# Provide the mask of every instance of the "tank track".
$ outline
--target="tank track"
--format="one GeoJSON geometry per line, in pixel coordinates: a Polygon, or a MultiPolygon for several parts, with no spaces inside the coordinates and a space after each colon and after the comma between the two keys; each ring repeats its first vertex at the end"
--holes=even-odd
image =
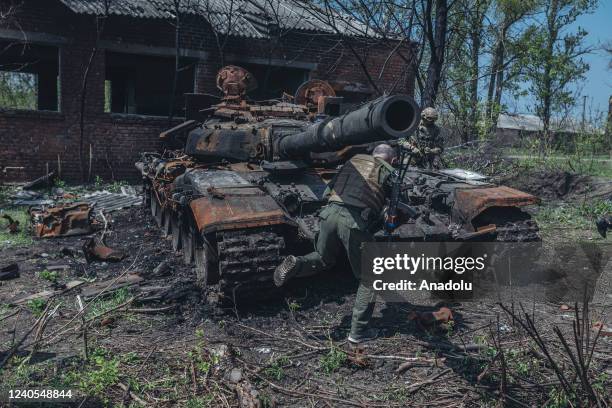
{"type": "Polygon", "coordinates": [[[217,240],[219,259],[219,271],[220,275],[219,288],[222,297],[230,301],[242,299],[256,300],[271,297],[280,292],[273,284],[273,274],[276,266],[280,264],[284,257],[285,242],[283,236],[271,230],[254,229],[252,230],[226,231],[217,233],[217,240]]]}
{"type": "Polygon", "coordinates": [[[531,242],[540,241],[541,239],[538,233],[539,232],[539,228],[536,222],[531,219],[527,219],[523,220],[511,221],[497,227],[497,235],[496,242],[531,242]]]}

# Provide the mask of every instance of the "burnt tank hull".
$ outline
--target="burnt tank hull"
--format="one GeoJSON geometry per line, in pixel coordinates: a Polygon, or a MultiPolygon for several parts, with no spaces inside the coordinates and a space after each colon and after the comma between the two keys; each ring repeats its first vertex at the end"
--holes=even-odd
{"type": "MultiPolygon", "coordinates": [[[[419,107],[411,98],[404,95],[387,96],[347,110],[337,105],[338,99],[319,81],[314,84],[310,93],[308,86],[299,89],[300,103],[277,101],[263,105],[254,105],[246,102],[243,92],[251,86],[245,82],[249,75],[235,66],[217,78],[224,95],[221,103],[209,109],[210,115],[204,121],[175,128],[189,130],[182,138],[183,149],[167,150],[162,154],[145,153],[136,165],[143,177],[146,206],[176,251],[182,253],[185,263],[194,266],[196,282],[214,298],[233,303],[269,298],[277,291],[272,282],[274,270],[287,254],[304,254],[312,251],[319,226],[318,213],[327,203],[326,188],[344,162],[357,153],[370,152],[378,141],[390,141],[409,136],[418,125],[419,107]]],[[[436,241],[481,239],[519,241],[537,240],[537,226],[521,208],[537,203],[537,199],[529,194],[462,176],[458,173],[411,168],[404,179],[404,188],[408,202],[420,215],[404,221],[390,234],[379,231],[374,235],[379,239],[405,241],[436,241]]],[[[161,134],[165,140],[173,130],[161,134]]]]}

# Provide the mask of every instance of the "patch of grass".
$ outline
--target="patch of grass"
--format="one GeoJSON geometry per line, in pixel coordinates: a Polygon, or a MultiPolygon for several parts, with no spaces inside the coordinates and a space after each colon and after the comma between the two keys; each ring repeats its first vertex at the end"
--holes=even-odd
{"type": "Polygon", "coordinates": [[[52,283],[56,283],[58,281],[59,275],[57,271],[52,271],[44,270],[40,272],[39,273],[39,277],[52,283]]]}
{"type": "Polygon", "coordinates": [[[129,185],[127,181],[114,181],[114,182],[110,184],[107,186],[107,190],[111,192],[118,193],[121,191],[121,187],[129,185]]]}
{"type": "Polygon", "coordinates": [[[199,328],[195,331],[196,338],[197,340],[195,345],[192,350],[187,353],[196,368],[200,373],[205,374],[209,372],[212,367],[219,364],[221,358],[216,353],[208,351],[206,347],[205,336],[203,329],[199,328]]]}
{"type": "Polygon", "coordinates": [[[538,149],[516,149],[507,153],[518,157],[514,159],[520,168],[527,171],[537,170],[554,171],[565,171],[598,177],[612,178],[612,163],[609,156],[592,154],[586,154],[581,151],[573,153],[568,153],[550,150],[542,154],[538,154],[538,149]]]}
{"type": "Polygon", "coordinates": [[[288,304],[289,310],[294,313],[300,309],[301,307],[301,306],[298,302],[294,301],[293,301],[289,303],[288,304]]]}
{"type": "Polygon", "coordinates": [[[0,371],[0,384],[7,388],[18,388],[39,387],[42,385],[51,385],[44,381],[40,380],[45,378],[45,376],[53,367],[53,363],[48,361],[33,364],[26,362],[27,356],[20,357],[18,356],[14,356],[8,366],[1,370],[0,371]]]}
{"type": "Polygon", "coordinates": [[[269,377],[278,381],[280,381],[284,376],[284,368],[290,364],[289,360],[286,356],[282,356],[272,361],[269,365],[264,371],[264,374],[269,377]]]}
{"type": "Polygon", "coordinates": [[[411,395],[408,391],[408,388],[403,386],[391,386],[385,390],[381,396],[381,400],[388,402],[395,402],[403,404],[407,403],[411,399],[411,395]]]}
{"type": "Polygon", "coordinates": [[[39,299],[33,299],[27,302],[26,306],[27,306],[34,315],[38,317],[42,314],[45,309],[46,305],[46,301],[42,299],[38,298],[39,299]]]}
{"type": "Polygon", "coordinates": [[[347,355],[342,351],[336,347],[332,347],[329,352],[320,359],[320,367],[325,374],[330,374],[336,371],[345,363],[347,359],[347,355]]]}
{"type": "Polygon", "coordinates": [[[566,408],[571,406],[575,406],[575,395],[567,395],[563,389],[557,388],[552,388],[549,394],[549,399],[546,405],[546,408],[566,408]]]}
{"type": "Polygon", "coordinates": [[[214,401],[214,396],[209,394],[209,395],[204,396],[200,397],[196,397],[188,399],[185,406],[187,408],[205,408],[214,406],[212,405],[214,401]]]}
{"type": "Polygon", "coordinates": [[[536,219],[539,225],[545,228],[549,225],[555,226],[562,225],[584,229],[589,228],[594,228],[593,223],[597,218],[612,212],[612,202],[605,200],[592,200],[592,201],[581,203],[569,203],[565,202],[555,206],[542,206],[536,215],[536,219]]]}
{"type": "Polygon", "coordinates": [[[2,209],[0,212],[0,248],[8,248],[16,246],[30,246],[33,242],[29,229],[29,218],[27,214],[24,210],[6,210],[2,209]],[[15,233],[10,233],[7,228],[9,222],[1,216],[5,214],[19,222],[19,232],[15,233]]]}
{"type": "Polygon", "coordinates": [[[120,362],[119,358],[110,355],[107,351],[101,348],[97,348],[92,352],[88,365],[88,369],[80,373],[76,372],[71,373],[72,378],[69,378],[69,382],[78,385],[79,388],[88,395],[103,396],[108,388],[116,384],[119,380],[119,366],[120,362]]]}
{"type": "Polygon", "coordinates": [[[115,291],[108,297],[104,299],[100,299],[94,302],[89,308],[87,315],[90,317],[96,316],[106,312],[120,305],[128,300],[129,296],[129,292],[127,288],[120,288],[115,291]]]}
{"type": "Polygon", "coordinates": [[[101,176],[97,175],[95,176],[94,185],[96,189],[100,189],[104,183],[104,181],[101,176]]]}

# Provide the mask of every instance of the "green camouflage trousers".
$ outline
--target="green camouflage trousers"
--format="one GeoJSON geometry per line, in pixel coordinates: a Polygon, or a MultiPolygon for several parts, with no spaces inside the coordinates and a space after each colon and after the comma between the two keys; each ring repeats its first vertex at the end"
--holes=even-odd
{"type": "MultiPolygon", "coordinates": [[[[322,210],[320,216],[320,231],[317,237],[315,251],[304,256],[298,257],[299,269],[298,276],[309,276],[328,269],[334,266],[342,251],[346,251],[353,272],[356,278],[360,280],[362,243],[374,240],[369,232],[367,222],[361,218],[361,210],[353,207],[349,207],[334,203],[330,204],[322,210]]],[[[360,281],[352,313],[351,336],[358,336],[366,329],[374,309],[376,296],[374,290],[360,281]]]]}

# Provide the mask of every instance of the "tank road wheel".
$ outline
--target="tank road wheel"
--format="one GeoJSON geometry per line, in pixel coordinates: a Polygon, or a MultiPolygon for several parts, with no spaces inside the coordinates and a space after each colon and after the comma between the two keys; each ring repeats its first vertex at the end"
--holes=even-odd
{"type": "Polygon", "coordinates": [[[181,248],[181,231],[178,216],[174,211],[170,217],[170,227],[172,238],[172,247],[175,252],[179,251],[181,248]]]}
{"type": "Polygon", "coordinates": [[[156,198],[155,194],[151,189],[150,196],[150,204],[151,214],[154,218],[155,217],[159,209],[159,205],[156,198]]]}
{"type": "Polygon", "coordinates": [[[156,202],[156,211],[154,217],[155,221],[159,228],[163,227],[162,226],[163,220],[163,211],[164,211],[160,204],[157,200],[153,200],[156,202]]]}
{"type": "Polygon", "coordinates": [[[213,272],[212,251],[209,244],[205,242],[199,242],[194,249],[194,256],[196,276],[196,283],[201,289],[205,289],[209,283],[212,283],[214,274],[213,272]]]}
{"type": "Polygon", "coordinates": [[[196,233],[194,224],[188,221],[184,226],[181,231],[181,236],[184,264],[188,265],[192,264],[195,250],[195,237],[196,233]]]}
{"type": "Polygon", "coordinates": [[[147,209],[148,208],[150,207],[151,195],[151,191],[149,186],[145,184],[144,186],[143,203],[143,208],[147,209]]]}
{"type": "Polygon", "coordinates": [[[171,220],[172,210],[166,209],[165,208],[162,212],[162,236],[164,237],[168,237],[171,233],[171,220]]]}

